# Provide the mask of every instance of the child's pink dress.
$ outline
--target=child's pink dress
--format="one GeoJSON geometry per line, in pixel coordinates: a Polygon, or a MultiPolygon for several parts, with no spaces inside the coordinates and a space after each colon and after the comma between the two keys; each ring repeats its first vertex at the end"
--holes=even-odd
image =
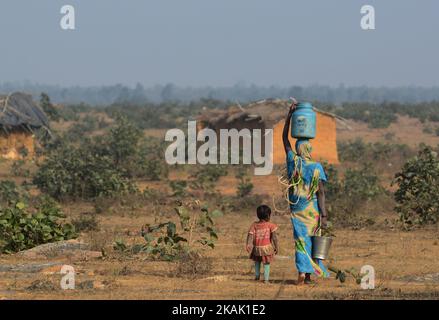
{"type": "Polygon", "coordinates": [[[263,221],[261,222],[259,221],[252,224],[249,230],[249,234],[253,235],[253,249],[250,255],[250,259],[258,262],[262,262],[265,264],[270,263],[273,259],[275,251],[273,246],[271,242],[272,237],[272,233],[278,229],[277,225],[270,222],[263,221]]]}

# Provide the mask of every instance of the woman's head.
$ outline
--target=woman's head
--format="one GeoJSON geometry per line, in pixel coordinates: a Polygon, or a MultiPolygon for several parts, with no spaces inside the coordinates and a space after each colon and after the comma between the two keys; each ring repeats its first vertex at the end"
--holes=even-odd
{"type": "Polygon", "coordinates": [[[261,206],[257,207],[257,217],[261,220],[268,221],[270,220],[271,212],[271,208],[266,205],[259,205],[261,206]]]}
{"type": "Polygon", "coordinates": [[[295,146],[296,152],[300,157],[306,160],[311,160],[312,146],[310,142],[309,139],[297,139],[295,146]]]}

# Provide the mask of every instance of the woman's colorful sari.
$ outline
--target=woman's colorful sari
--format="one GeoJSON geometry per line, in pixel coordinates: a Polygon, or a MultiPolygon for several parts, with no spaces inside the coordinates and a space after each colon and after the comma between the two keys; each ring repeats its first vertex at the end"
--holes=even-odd
{"type": "Polygon", "coordinates": [[[316,194],[320,180],[326,181],[326,176],[321,164],[310,160],[310,146],[308,141],[306,145],[296,144],[296,151],[303,156],[299,156],[289,149],[287,156],[287,165],[288,179],[293,186],[290,189],[289,196],[291,215],[296,252],[295,257],[296,268],[301,273],[313,273],[320,277],[328,277],[329,273],[320,261],[315,262],[312,258],[312,247],[311,236],[316,235],[320,235],[319,220],[319,209],[316,194]]]}

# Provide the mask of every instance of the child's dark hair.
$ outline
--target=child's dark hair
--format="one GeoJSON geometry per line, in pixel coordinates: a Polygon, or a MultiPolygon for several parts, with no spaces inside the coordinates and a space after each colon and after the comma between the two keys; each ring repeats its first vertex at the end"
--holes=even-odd
{"type": "Polygon", "coordinates": [[[271,215],[271,208],[266,205],[261,205],[257,207],[257,216],[260,220],[264,220],[268,221],[271,215]]]}

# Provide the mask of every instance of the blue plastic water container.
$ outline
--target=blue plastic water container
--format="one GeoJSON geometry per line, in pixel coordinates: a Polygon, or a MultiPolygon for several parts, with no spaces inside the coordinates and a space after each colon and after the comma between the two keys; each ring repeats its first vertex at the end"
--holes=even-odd
{"type": "Polygon", "coordinates": [[[308,102],[302,102],[298,104],[297,108],[293,114],[292,113],[292,117],[291,124],[292,122],[291,134],[293,138],[306,138],[311,139],[315,138],[316,132],[316,113],[314,112],[312,104],[308,102]]]}

